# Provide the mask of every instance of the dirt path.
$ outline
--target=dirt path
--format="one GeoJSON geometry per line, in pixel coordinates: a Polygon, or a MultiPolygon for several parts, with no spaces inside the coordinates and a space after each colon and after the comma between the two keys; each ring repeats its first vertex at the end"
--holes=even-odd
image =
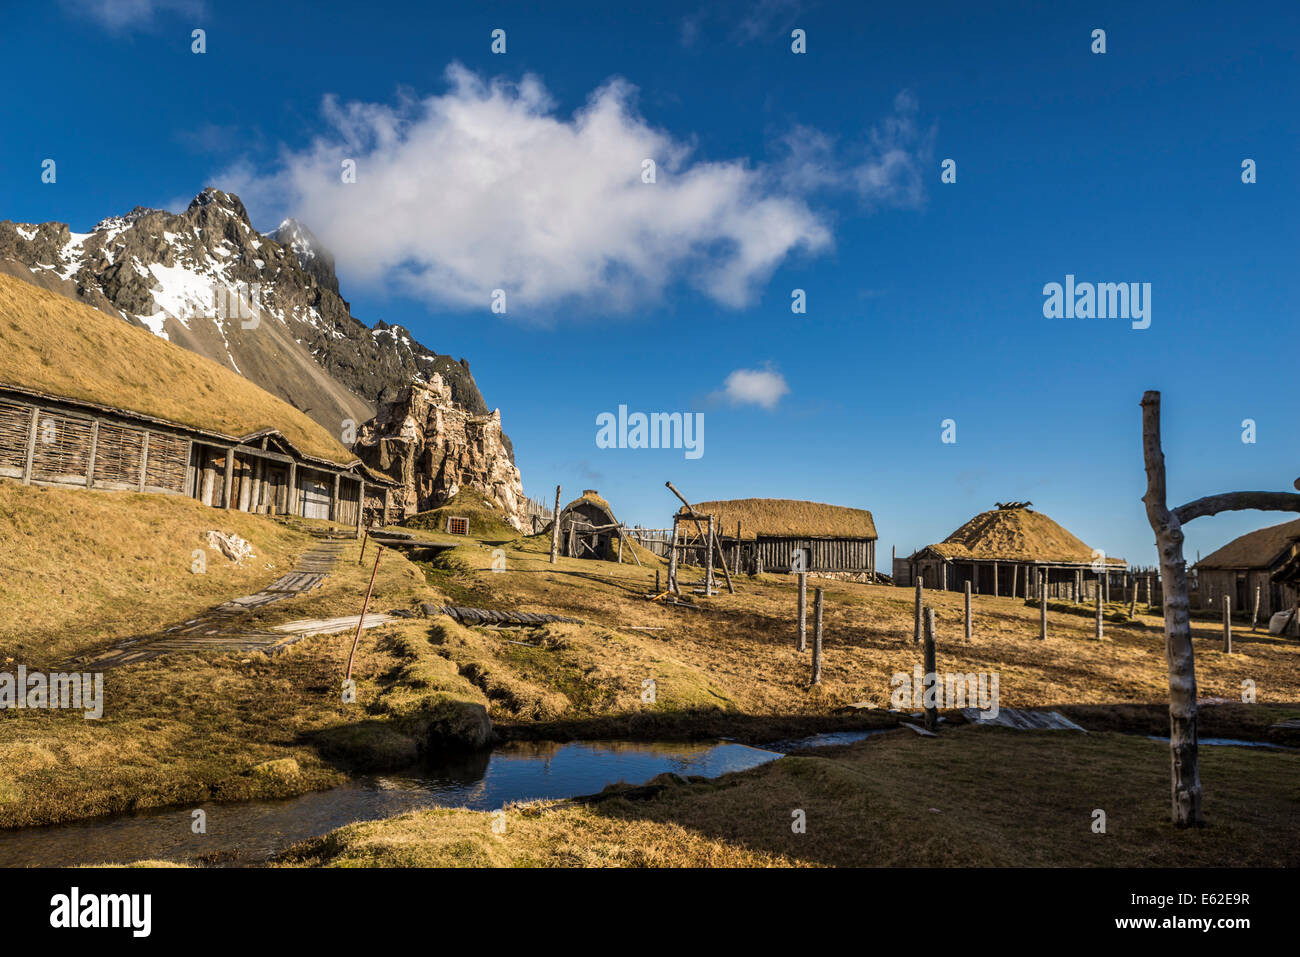
{"type": "Polygon", "coordinates": [[[276,630],[250,630],[242,625],[247,611],[290,598],[320,586],[336,564],[344,549],[341,543],[323,542],[301,556],[292,570],[257,593],[228,601],[195,618],[159,633],[126,639],[106,650],[76,659],[78,665],[91,671],[103,671],[156,658],[167,653],[202,651],[260,651],[269,653],[300,638],[303,634],[276,630]]]}

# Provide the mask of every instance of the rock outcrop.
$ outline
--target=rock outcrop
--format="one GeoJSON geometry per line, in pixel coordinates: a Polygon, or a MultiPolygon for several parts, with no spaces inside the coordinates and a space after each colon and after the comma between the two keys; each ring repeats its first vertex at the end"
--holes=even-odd
{"type": "Polygon", "coordinates": [[[506,520],[514,529],[525,529],[527,503],[522,488],[521,477],[502,429],[499,409],[480,416],[454,402],[451,387],[438,373],[431,373],[427,383],[415,383],[401,389],[392,401],[381,400],[377,416],[360,427],[354,450],[367,465],[403,484],[406,514],[437,508],[452,498],[463,486],[477,489],[502,510],[506,520]]]}

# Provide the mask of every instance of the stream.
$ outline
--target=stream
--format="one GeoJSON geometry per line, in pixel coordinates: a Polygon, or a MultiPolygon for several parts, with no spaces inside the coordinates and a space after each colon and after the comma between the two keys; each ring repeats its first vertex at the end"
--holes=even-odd
{"type": "Polygon", "coordinates": [[[154,859],[236,865],[257,864],[292,845],[351,823],[375,820],[427,807],[459,807],[491,811],[511,802],[568,798],[598,793],[612,783],[642,784],[664,772],[710,778],[759,766],[797,748],[851,743],[874,732],[845,732],[757,747],[724,741],[707,743],[607,741],[562,743],[546,742],[509,742],[493,750],[449,758],[397,772],[356,777],[344,786],[287,799],[165,808],[49,826],[0,831],[0,867],[66,866],[154,859]],[[192,833],[192,813],[199,808],[206,814],[206,833],[192,833]]]}

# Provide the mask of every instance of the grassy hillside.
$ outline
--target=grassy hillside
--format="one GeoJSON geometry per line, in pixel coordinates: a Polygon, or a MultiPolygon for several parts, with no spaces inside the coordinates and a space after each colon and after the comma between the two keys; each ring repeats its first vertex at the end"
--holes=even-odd
{"type": "Polygon", "coordinates": [[[478,490],[469,487],[460,489],[454,497],[438,508],[413,515],[401,523],[404,527],[446,534],[448,517],[462,517],[469,519],[469,536],[483,540],[504,541],[515,538],[520,534],[508,525],[503,511],[478,490]]]}
{"type": "Polygon", "coordinates": [[[0,652],[32,666],[51,663],[119,638],[170,626],[229,598],[251,593],[290,569],[296,555],[309,547],[310,537],[260,517],[236,511],[215,510],[187,497],[30,486],[0,479],[0,652]],[[255,556],[239,567],[206,544],[208,529],[237,534],[254,544],[255,556]],[[206,549],[205,572],[192,572],[195,549],[206,549]]]}
{"type": "Polygon", "coordinates": [[[163,340],[153,334],[56,294],[0,273],[0,382],[125,409],[239,437],[266,428],[278,429],[303,452],[344,464],[356,458],[329,432],[301,412],[223,366],[163,340]]]}

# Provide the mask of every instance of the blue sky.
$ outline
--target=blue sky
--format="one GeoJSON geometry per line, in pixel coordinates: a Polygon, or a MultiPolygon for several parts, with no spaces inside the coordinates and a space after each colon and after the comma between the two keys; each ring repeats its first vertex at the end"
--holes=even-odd
{"type": "MultiPolygon", "coordinates": [[[[759,496],[806,498],[872,509],[885,556],[935,542],[994,501],[1029,500],[1091,544],[1141,564],[1155,560],[1144,512],[1139,402],[1143,389],[1162,389],[1172,504],[1231,488],[1289,489],[1300,471],[1294,362],[1300,210],[1300,46],[1294,4],[958,3],[877,9],[858,4],[278,4],[69,0],[6,9],[0,219],[68,222],[78,231],[139,204],[179,209],[206,184],[239,192],[259,229],[296,214],[336,252],[343,293],[360,319],[405,324],[431,349],[467,358],[489,405],[500,406],[529,495],[599,488],[625,522],[662,527],[674,504],[665,479],[696,499],[759,496]],[[1123,319],[1044,319],[1044,283],[1078,281],[1151,283],[1151,328],[1136,331],[1123,319]],[[596,448],[596,415],[629,410],[705,413],[705,452],[596,448]],[[324,175],[352,154],[360,157],[356,188],[324,175]],[[772,388],[747,397],[725,387],[737,370],[772,388]],[[500,286],[511,296],[505,316],[491,313],[487,293],[500,286]],[[656,153],[657,181],[643,184],[635,159],[656,153]],[[58,160],[57,184],[40,183],[43,158],[58,160]],[[206,29],[207,53],[191,53],[192,29],[206,29]],[[807,54],[791,53],[792,29],[806,30],[807,54]],[[790,312],[794,288],[807,291],[807,314],[790,312]],[[957,183],[940,183],[940,163],[956,160],[957,183]],[[506,54],[490,52],[493,29],[506,30],[506,54]],[[957,421],[957,442],[941,443],[942,420],[957,421]],[[1256,160],[1258,182],[1241,182],[1243,159],[1256,160]],[[1093,29],[1106,30],[1106,54],[1091,53],[1093,29]],[[1257,443],[1241,442],[1244,418],[1257,421],[1257,443]]],[[[1187,531],[1189,556],[1286,516],[1247,513],[1200,520],[1187,531]]]]}

